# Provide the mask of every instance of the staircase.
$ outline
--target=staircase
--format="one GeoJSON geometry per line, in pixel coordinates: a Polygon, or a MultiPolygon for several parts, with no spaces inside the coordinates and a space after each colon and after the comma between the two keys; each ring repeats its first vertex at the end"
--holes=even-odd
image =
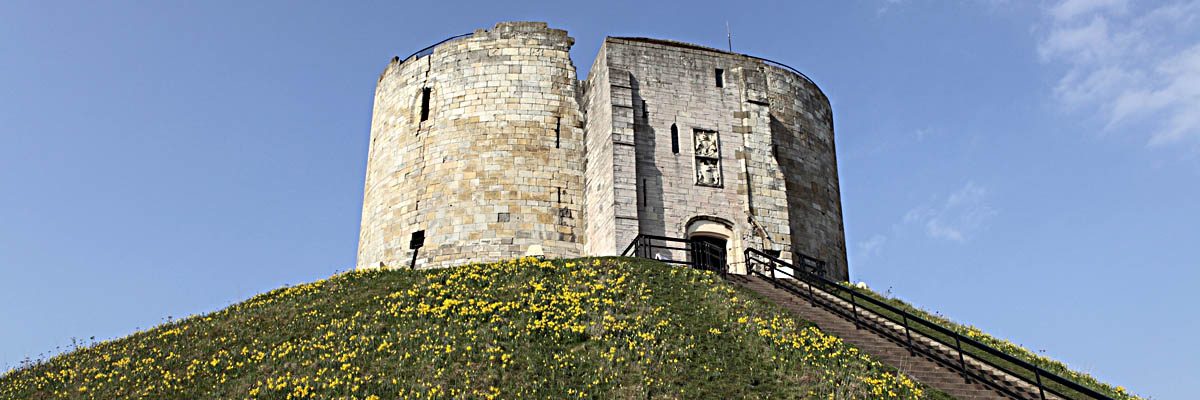
{"type": "Polygon", "coordinates": [[[712,271],[771,300],[800,317],[814,323],[823,331],[834,335],[916,380],[960,399],[1112,399],[1105,395],[964,336],[952,330],[899,309],[847,286],[825,278],[825,262],[800,254],[794,254],[798,264],[793,265],[756,249],[745,249],[745,275],[728,275],[723,249],[716,249],[694,240],[645,235],[638,235],[621,255],[656,259],[664,262],[712,271]]]}
{"type": "MultiPolygon", "coordinates": [[[[1011,398],[978,383],[967,383],[961,373],[942,365],[928,357],[910,354],[905,344],[895,342],[870,330],[857,328],[854,323],[821,307],[812,304],[780,288],[776,287],[766,280],[758,277],[730,276],[730,280],[760,294],[802,318],[814,323],[823,331],[834,335],[885,363],[896,368],[902,373],[918,381],[947,393],[958,399],[1006,399],[1011,398]]],[[[1028,398],[1036,398],[1037,393],[1032,393],[1028,398]]]]}

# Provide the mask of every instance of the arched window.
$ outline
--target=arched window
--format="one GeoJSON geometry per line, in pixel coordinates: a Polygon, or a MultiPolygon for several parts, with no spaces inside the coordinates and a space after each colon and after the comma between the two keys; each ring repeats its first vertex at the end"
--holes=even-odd
{"type": "Polygon", "coordinates": [[[671,124],[671,146],[673,154],[679,154],[679,149],[678,129],[676,124],[671,124]]]}

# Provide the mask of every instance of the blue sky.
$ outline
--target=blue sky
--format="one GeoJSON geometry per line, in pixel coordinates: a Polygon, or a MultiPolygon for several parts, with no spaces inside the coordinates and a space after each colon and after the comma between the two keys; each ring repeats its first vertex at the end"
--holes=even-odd
{"type": "Polygon", "coordinates": [[[571,57],[581,70],[590,65],[604,36],[650,36],[725,48],[725,21],[733,28],[733,50],[783,62],[804,71],[821,86],[833,104],[851,276],[881,290],[1046,354],[1115,384],[1155,398],[1184,398],[1191,389],[1179,383],[1200,380],[1196,299],[1200,184],[1200,2],[1077,1],[859,1],[811,4],[728,2],[682,6],[651,2],[601,3],[383,3],[112,2],[104,3],[0,2],[0,291],[0,369],[71,344],[71,338],[115,338],[175,318],[214,310],[281,285],[315,281],[354,264],[374,84],[388,61],[450,36],[508,20],[545,20],[577,39],[571,57]]]}

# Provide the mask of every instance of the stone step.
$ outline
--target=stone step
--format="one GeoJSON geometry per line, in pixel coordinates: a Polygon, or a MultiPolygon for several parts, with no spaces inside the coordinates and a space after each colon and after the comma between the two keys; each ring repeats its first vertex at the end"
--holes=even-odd
{"type": "MultiPolygon", "coordinates": [[[[960,399],[1003,399],[1008,397],[972,379],[969,384],[957,370],[956,366],[953,370],[921,354],[911,355],[906,343],[897,343],[869,329],[856,329],[854,322],[819,306],[814,307],[806,297],[800,297],[758,278],[739,277],[733,280],[783,307],[793,313],[816,324],[819,329],[839,337],[849,344],[893,367],[912,378],[945,392],[960,399]]],[[[952,349],[931,349],[914,338],[915,344],[951,359],[957,359],[957,352],[952,349]]],[[[873,320],[864,313],[861,319],[862,323],[885,324],[885,322],[873,320]]],[[[838,301],[830,295],[813,291],[824,301],[838,301]]],[[[993,381],[1004,382],[999,377],[989,373],[980,373],[993,381]]],[[[1029,396],[1025,390],[1020,390],[1022,397],[1035,398],[1037,393],[1029,396]]],[[[976,368],[970,369],[980,374],[976,368]]]]}
{"type": "MultiPolygon", "coordinates": [[[[896,350],[907,352],[908,343],[881,336],[868,329],[853,329],[854,324],[843,317],[832,313],[827,314],[816,318],[812,315],[807,316],[822,329],[841,337],[852,343],[870,339],[870,341],[881,340],[888,342],[888,347],[900,347],[896,350]],[[870,336],[864,337],[858,337],[864,333],[870,336]],[[840,324],[838,322],[850,322],[840,324]]],[[[982,370],[971,364],[967,366],[975,373],[983,376],[991,381],[1002,382],[1026,392],[1034,390],[1024,381],[992,369],[988,367],[982,370]]],[[[789,293],[782,294],[771,285],[757,282],[750,286],[770,289],[768,297],[782,304],[791,311],[804,314],[807,310],[794,310],[800,304],[809,307],[814,307],[805,299],[798,299],[789,293]]],[[[958,357],[957,351],[952,348],[932,348],[923,345],[917,340],[917,346],[935,353],[948,360],[952,360],[958,357]]],[[[865,324],[874,321],[878,324],[891,324],[877,317],[871,318],[865,314],[861,321],[865,324]]],[[[872,348],[864,346],[864,351],[878,353],[885,351],[878,347],[872,348]]],[[[892,324],[899,335],[902,330],[898,325],[892,324]]],[[[951,369],[958,370],[958,365],[951,365],[951,369]]],[[[889,352],[889,356],[897,354],[889,352]]]]}

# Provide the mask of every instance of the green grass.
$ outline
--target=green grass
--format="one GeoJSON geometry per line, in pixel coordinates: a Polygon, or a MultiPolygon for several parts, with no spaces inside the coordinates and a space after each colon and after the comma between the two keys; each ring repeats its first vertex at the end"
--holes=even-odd
{"type": "MultiPolygon", "coordinates": [[[[888,297],[870,290],[851,286],[848,282],[842,285],[852,287],[859,294],[870,296],[894,307],[920,317],[1019,359],[1116,399],[1142,399],[1119,386],[1115,387],[1099,381],[1087,374],[1072,370],[1064,363],[1040,355],[1006,340],[993,337],[970,325],[962,325],[939,315],[935,315],[915,307],[902,300],[888,297]]],[[[993,363],[1017,372],[1031,380],[1035,379],[1033,372],[978,349],[964,345],[964,352],[974,357],[987,360],[993,363]]],[[[910,324],[910,328],[928,336],[935,337],[944,342],[954,344],[953,337],[918,324],[910,324]]],[[[864,301],[856,301],[858,305],[878,314],[900,321],[900,315],[864,301]]],[[[1043,377],[1043,384],[1073,398],[1088,398],[1075,391],[1058,384],[1049,382],[1043,377]]],[[[839,297],[849,301],[849,295],[845,292],[838,292],[839,297]]]]}
{"type": "Polygon", "coordinates": [[[541,262],[531,259],[426,271],[363,271],[341,274],[319,282],[271,291],[217,312],[173,322],[115,340],[99,343],[0,375],[0,398],[222,398],[292,399],[297,398],[554,398],[949,398],[945,394],[920,385],[757,296],[707,273],[645,260],[605,258],[541,262]]]}

